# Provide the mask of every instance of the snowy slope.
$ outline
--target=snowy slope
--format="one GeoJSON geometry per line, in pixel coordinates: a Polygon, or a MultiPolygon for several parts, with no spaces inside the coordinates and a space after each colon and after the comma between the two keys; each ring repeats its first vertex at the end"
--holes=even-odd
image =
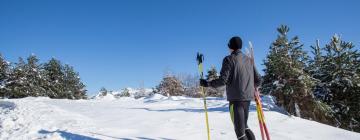
{"type": "MultiPolygon", "coordinates": [[[[54,100],[47,98],[30,98],[11,100],[0,100],[0,139],[17,139],[21,140],[34,139],[87,139],[92,140],[96,139],[123,140],[197,140],[206,139],[206,132],[204,120],[203,103],[201,99],[180,97],[170,97],[170,98],[155,94],[154,96],[146,98],[134,99],[129,97],[112,100],[105,100],[101,99],[72,101],[73,100],[54,100]]],[[[264,104],[268,107],[265,112],[268,126],[273,140],[360,140],[360,134],[340,129],[295,117],[290,117],[286,115],[279,113],[277,108],[268,98],[264,104]]],[[[228,112],[228,104],[224,99],[216,98],[209,98],[209,115],[211,130],[211,135],[213,140],[230,140],[235,139],[235,136],[228,112]]],[[[252,103],[249,121],[250,126],[256,135],[257,139],[261,139],[260,138],[254,102],[252,103]]]]}

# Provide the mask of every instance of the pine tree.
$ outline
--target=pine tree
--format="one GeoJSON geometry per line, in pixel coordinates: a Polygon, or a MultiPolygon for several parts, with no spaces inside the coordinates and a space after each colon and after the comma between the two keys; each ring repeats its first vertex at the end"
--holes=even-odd
{"type": "Polygon", "coordinates": [[[45,81],[42,76],[42,69],[40,64],[39,63],[39,59],[34,55],[30,55],[27,59],[27,63],[25,67],[26,77],[25,83],[27,87],[28,96],[35,96],[33,97],[42,96],[46,96],[46,90],[42,87],[44,87],[45,81]]]}
{"type": "Polygon", "coordinates": [[[100,92],[100,96],[102,96],[102,97],[107,95],[108,91],[105,87],[102,87],[99,92],[100,92]]]}
{"type": "Polygon", "coordinates": [[[29,96],[29,91],[27,90],[26,81],[24,80],[27,80],[25,69],[26,69],[26,64],[24,60],[20,57],[17,63],[15,63],[15,65],[13,69],[10,72],[7,86],[9,90],[6,96],[9,98],[21,98],[29,96]]]}
{"type": "Polygon", "coordinates": [[[336,35],[334,35],[331,40],[331,42],[324,47],[325,55],[320,57],[324,58],[319,69],[321,75],[316,75],[316,77],[321,82],[321,86],[326,90],[325,95],[327,98],[323,101],[332,107],[332,109],[335,113],[335,117],[339,124],[336,124],[340,127],[355,131],[360,132],[360,77],[359,71],[360,67],[359,58],[360,60],[360,53],[353,49],[355,46],[349,42],[342,41],[340,37],[336,35]]]}
{"type": "Polygon", "coordinates": [[[266,60],[264,62],[265,67],[266,65],[265,72],[264,81],[262,84],[262,93],[267,93],[275,96],[277,100],[277,104],[287,110],[290,114],[305,118],[310,119],[316,120],[325,123],[331,123],[329,108],[324,104],[320,102],[315,100],[313,96],[312,89],[314,85],[314,81],[313,80],[308,73],[304,71],[308,57],[305,51],[303,51],[303,46],[300,42],[298,37],[296,36],[289,40],[288,37],[289,27],[282,25],[276,30],[279,32],[278,38],[274,41],[270,47],[270,52],[267,56],[266,60]]]}
{"type": "Polygon", "coordinates": [[[208,70],[206,77],[208,81],[209,79],[209,81],[217,79],[219,77],[218,74],[218,73],[215,67],[213,66],[209,69],[211,70],[208,70]]]}
{"type": "Polygon", "coordinates": [[[44,96],[46,95],[46,91],[43,87],[44,83],[45,85],[45,81],[43,78],[41,65],[39,63],[39,59],[34,55],[32,55],[27,58],[27,63],[21,58],[19,58],[19,61],[9,75],[9,80],[8,85],[10,90],[9,90],[8,94],[10,98],[21,98],[29,96],[33,96],[35,97],[40,96],[44,96]]]}
{"type": "Polygon", "coordinates": [[[75,71],[73,67],[66,64],[64,67],[64,75],[65,73],[64,79],[64,83],[63,83],[65,91],[65,98],[72,99],[85,99],[87,98],[86,93],[85,85],[82,83],[80,78],[79,73],[75,72],[75,71]]]}
{"type": "Polygon", "coordinates": [[[327,91],[324,84],[321,80],[320,81],[321,77],[325,76],[323,65],[324,58],[322,55],[322,47],[321,49],[319,40],[317,40],[315,46],[310,46],[312,50],[313,58],[311,59],[309,59],[309,64],[306,70],[311,76],[315,82],[315,85],[313,90],[316,97],[318,99],[325,101],[329,99],[329,96],[327,95],[328,89],[327,91]]]}
{"type": "MultiPolygon", "coordinates": [[[[225,92],[223,87],[221,90],[221,88],[217,89],[218,88],[208,87],[207,86],[206,91],[207,96],[209,96],[222,97],[224,92],[225,92]]],[[[211,81],[217,79],[219,77],[218,74],[218,73],[215,67],[213,66],[209,69],[211,70],[208,70],[206,77],[208,81],[211,81]]]]}
{"type": "Polygon", "coordinates": [[[43,69],[44,67],[44,73],[46,81],[45,90],[46,88],[47,96],[49,96],[51,98],[65,98],[64,79],[65,73],[64,75],[63,69],[64,69],[60,61],[55,59],[56,58],[52,58],[49,62],[45,63],[43,69]]]}
{"type": "Polygon", "coordinates": [[[61,99],[65,98],[70,99],[86,99],[86,92],[85,85],[81,82],[80,78],[79,73],[74,70],[71,66],[67,65],[63,66],[60,61],[53,58],[48,63],[42,64],[39,63],[39,59],[34,55],[29,56],[27,59],[27,64],[21,57],[12,69],[8,70],[9,65],[5,60],[2,64],[2,57],[0,54],[0,63],[1,69],[0,74],[1,81],[0,83],[3,88],[4,79],[6,79],[6,90],[0,89],[0,95],[5,96],[8,98],[21,98],[31,96],[37,97],[38,96],[47,96],[51,98],[57,98],[61,99]],[[5,73],[9,70],[8,74],[5,73]]]}
{"type": "Polygon", "coordinates": [[[1,53],[0,55],[0,98],[5,98],[5,96],[7,92],[7,82],[9,77],[10,67],[10,63],[6,61],[2,55],[1,53]]]}

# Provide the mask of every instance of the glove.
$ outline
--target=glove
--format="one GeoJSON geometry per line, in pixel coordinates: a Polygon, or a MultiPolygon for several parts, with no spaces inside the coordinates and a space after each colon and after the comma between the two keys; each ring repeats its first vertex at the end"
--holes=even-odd
{"type": "Polygon", "coordinates": [[[204,87],[208,87],[209,86],[209,82],[208,81],[204,79],[200,79],[200,86],[204,87]]]}

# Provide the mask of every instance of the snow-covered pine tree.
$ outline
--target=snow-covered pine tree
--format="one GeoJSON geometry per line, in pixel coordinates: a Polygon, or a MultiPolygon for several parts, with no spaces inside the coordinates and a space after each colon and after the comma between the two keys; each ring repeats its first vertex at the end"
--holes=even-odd
{"type": "Polygon", "coordinates": [[[322,55],[322,47],[321,49],[319,40],[317,40],[315,46],[310,46],[312,50],[313,58],[311,59],[309,59],[308,66],[306,69],[306,70],[311,76],[314,80],[315,81],[315,85],[313,91],[316,98],[324,102],[325,101],[329,99],[329,96],[327,95],[328,91],[325,87],[324,83],[320,80],[325,74],[323,70],[324,70],[323,65],[324,58],[322,55]]]}
{"type": "Polygon", "coordinates": [[[46,90],[44,89],[45,79],[43,78],[41,65],[39,64],[39,60],[36,55],[32,54],[27,59],[27,63],[25,67],[26,77],[25,83],[27,86],[28,95],[31,96],[37,97],[38,96],[46,96],[46,90]]]}
{"type": "Polygon", "coordinates": [[[168,96],[179,96],[184,95],[184,88],[180,80],[178,79],[174,76],[165,76],[161,82],[156,88],[156,91],[163,95],[168,96]]]}
{"type": "Polygon", "coordinates": [[[64,69],[64,75],[65,73],[64,79],[64,83],[63,83],[65,91],[65,98],[70,99],[85,99],[87,98],[86,93],[85,85],[83,84],[81,80],[78,72],[76,72],[72,66],[65,64],[64,69]]]}
{"type": "Polygon", "coordinates": [[[26,64],[23,58],[20,57],[17,63],[15,63],[15,65],[13,69],[11,69],[9,76],[7,87],[8,87],[9,91],[8,91],[6,96],[9,98],[21,98],[29,96],[28,92],[29,93],[26,82],[27,79],[26,74],[26,64]]]}
{"type": "Polygon", "coordinates": [[[51,98],[65,98],[65,91],[63,83],[64,83],[64,79],[65,73],[64,75],[63,69],[64,69],[60,61],[54,58],[48,61],[50,62],[45,63],[43,67],[44,71],[44,74],[46,81],[45,87],[47,95],[48,96],[51,98]]]}
{"type": "Polygon", "coordinates": [[[219,78],[218,73],[215,66],[212,66],[208,71],[206,76],[207,80],[214,80],[218,78],[218,76],[219,78]]]}
{"type": "Polygon", "coordinates": [[[308,73],[306,73],[304,69],[306,65],[307,55],[305,51],[303,51],[303,46],[300,42],[298,37],[296,36],[288,40],[288,33],[290,29],[286,25],[281,25],[277,30],[279,33],[278,38],[274,41],[270,47],[270,51],[264,63],[265,67],[265,71],[264,80],[262,84],[262,93],[266,93],[275,96],[277,100],[277,104],[287,110],[290,114],[298,116],[304,118],[311,119],[325,123],[331,123],[331,115],[329,115],[329,108],[324,104],[320,102],[315,100],[312,91],[312,87],[314,86],[314,82],[308,73]]]}
{"type": "MultiPolygon", "coordinates": [[[[224,88],[219,88],[207,87],[206,90],[206,95],[209,96],[219,97],[223,97],[223,95],[224,91],[225,93],[224,88]]],[[[217,79],[219,77],[218,74],[218,73],[215,66],[212,66],[208,71],[206,77],[207,80],[210,81],[217,79]]]]}
{"type": "Polygon", "coordinates": [[[360,53],[354,49],[355,46],[350,42],[342,41],[338,35],[334,35],[332,38],[330,43],[326,45],[324,49],[325,53],[323,59],[322,66],[319,67],[322,74],[318,78],[324,86],[327,92],[326,93],[327,98],[326,98],[325,102],[330,105],[335,113],[335,116],[339,123],[339,127],[355,131],[360,132],[360,72],[359,74],[360,65],[359,61],[360,57],[360,53]]]}
{"type": "Polygon", "coordinates": [[[7,87],[6,85],[9,77],[10,67],[10,63],[6,61],[2,55],[1,53],[0,55],[0,98],[5,98],[5,96],[8,90],[7,91],[7,87]]]}
{"type": "Polygon", "coordinates": [[[104,87],[102,87],[99,92],[101,97],[106,96],[108,92],[108,90],[104,87]]]}

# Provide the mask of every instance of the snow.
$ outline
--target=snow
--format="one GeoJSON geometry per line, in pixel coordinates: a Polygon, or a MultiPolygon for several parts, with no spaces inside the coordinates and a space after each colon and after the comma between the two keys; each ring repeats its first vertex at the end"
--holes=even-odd
{"type": "Polygon", "coordinates": [[[130,88],[126,88],[118,91],[111,91],[107,92],[106,96],[103,96],[101,92],[100,92],[94,96],[90,98],[93,99],[103,99],[107,100],[116,99],[117,97],[122,95],[125,90],[129,90],[128,91],[130,95],[130,97],[145,97],[145,96],[147,97],[153,93],[153,90],[151,89],[136,89],[130,88]]]}
{"type": "Polygon", "coordinates": [[[277,80],[273,82],[273,85],[278,85],[279,83],[279,81],[277,80]]]}
{"type": "Polygon", "coordinates": [[[167,98],[169,98],[160,94],[155,94],[151,96],[144,99],[151,100],[162,100],[167,98]]]}
{"type": "Polygon", "coordinates": [[[297,103],[295,103],[295,109],[296,115],[297,117],[301,117],[301,114],[300,109],[297,103]]]}
{"type": "MultiPolygon", "coordinates": [[[[129,140],[142,140],[146,139],[157,140],[188,140],[195,139],[197,140],[206,139],[206,129],[203,110],[203,100],[200,98],[191,98],[179,96],[173,97],[167,97],[157,94],[155,94],[149,97],[137,99],[126,97],[116,99],[106,96],[105,98],[88,100],[66,100],[43,98],[5,99],[0,100],[0,140],[25,139],[41,139],[58,140],[67,139],[80,140],[85,139],[94,140],[99,139],[114,140],[118,139],[129,140]]],[[[317,140],[321,139],[332,140],[346,139],[347,140],[360,140],[360,134],[348,131],[296,117],[285,115],[279,112],[271,96],[264,96],[262,99],[265,107],[264,111],[271,138],[277,140],[317,140]]],[[[228,110],[228,102],[222,98],[208,97],[209,118],[211,130],[211,137],[215,140],[227,140],[236,139],[228,110]]],[[[257,139],[261,139],[258,124],[254,101],[251,104],[248,124],[255,134],[257,139]]]]}
{"type": "Polygon", "coordinates": [[[117,99],[113,96],[115,95],[109,94],[105,95],[107,96],[103,96],[96,99],[107,100],[113,100],[117,99]]]}
{"type": "Polygon", "coordinates": [[[306,76],[302,75],[297,78],[300,80],[304,80],[306,78],[304,77],[306,76]]]}

